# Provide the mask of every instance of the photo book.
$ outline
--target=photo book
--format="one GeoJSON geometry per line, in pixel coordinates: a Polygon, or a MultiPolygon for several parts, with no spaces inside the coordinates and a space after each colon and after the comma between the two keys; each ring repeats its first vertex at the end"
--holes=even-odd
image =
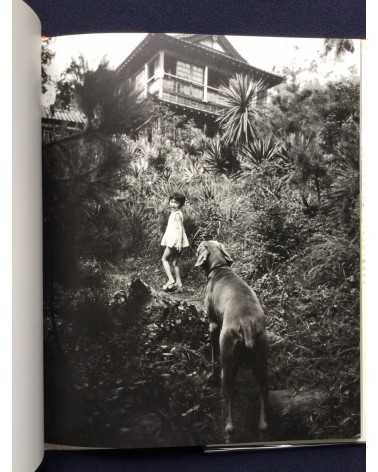
{"type": "Polygon", "coordinates": [[[361,41],[355,39],[266,37],[188,33],[111,33],[42,37],[38,17],[20,0],[16,0],[13,15],[13,101],[14,365],[14,438],[26,451],[15,459],[19,470],[30,470],[41,462],[44,448],[102,448],[135,449],[197,447],[205,450],[363,442],[360,283],[360,122],[361,41]]]}

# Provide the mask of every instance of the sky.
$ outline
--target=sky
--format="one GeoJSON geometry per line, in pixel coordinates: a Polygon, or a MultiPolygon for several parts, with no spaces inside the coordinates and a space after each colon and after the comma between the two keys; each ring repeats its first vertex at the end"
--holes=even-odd
{"type": "MultiPolygon", "coordinates": [[[[280,73],[287,66],[294,68],[302,67],[307,68],[312,64],[316,64],[316,71],[303,73],[300,78],[303,82],[317,80],[322,83],[329,80],[334,80],[341,77],[359,73],[360,67],[360,41],[354,41],[355,53],[345,53],[340,60],[336,60],[333,53],[324,58],[319,57],[323,51],[323,39],[313,38],[281,38],[226,35],[228,39],[241,55],[252,65],[270,72],[280,73]]],[[[72,58],[76,58],[82,53],[91,69],[96,69],[102,58],[106,56],[111,67],[117,67],[143,39],[147,35],[143,33],[108,33],[106,34],[90,34],[70,36],[62,36],[51,39],[50,47],[56,53],[50,68],[50,73],[54,79],[58,79],[60,75],[69,64],[72,58]]],[[[54,89],[51,88],[44,98],[44,104],[52,103],[55,95],[54,89]]]]}

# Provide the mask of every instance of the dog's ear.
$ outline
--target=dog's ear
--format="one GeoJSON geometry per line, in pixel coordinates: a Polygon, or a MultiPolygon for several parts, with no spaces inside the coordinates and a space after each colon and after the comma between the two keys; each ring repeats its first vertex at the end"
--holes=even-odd
{"type": "Polygon", "coordinates": [[[223,244],[221,243],[219,243],[219,246],[222,253],[227,263],[231,266],[234,261],[233,260],[231,256],[225,248],[223,244]]]}
{"type": "Polygon", "coordinates": [[[208,257],[209,253],[208,248],[205,246],[200,246],[197,251],[198,256],[196,261],[194,267],[198,267],[203,265],[206,261],[208,257]]]}

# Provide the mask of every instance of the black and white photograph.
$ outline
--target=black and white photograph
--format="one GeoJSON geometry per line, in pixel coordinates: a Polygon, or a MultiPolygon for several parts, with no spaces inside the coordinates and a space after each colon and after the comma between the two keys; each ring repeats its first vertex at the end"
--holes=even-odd
{"type": "Polygon", "coordinates": [[[42,87],[45,427],[47,443],[88,447],[135,448],[301,444],[358,440],[361,436],[360,285],[360,41],[348,39],[289,38],[173,33],[111,33],[42,38],[42,87]]]}

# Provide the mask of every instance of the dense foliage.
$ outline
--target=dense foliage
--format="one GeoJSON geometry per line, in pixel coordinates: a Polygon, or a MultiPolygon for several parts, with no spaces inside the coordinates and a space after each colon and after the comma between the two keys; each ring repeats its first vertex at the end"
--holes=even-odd
{"type": "MultiPolygon", "coordinates": [[[[45,154],[45,176],[46,270],[55,284],[48,289],[47,313],[49,317],[58,316],[60,324],[65,322],[61,295],[70,289],[91,289],[92,297],[100,297],[109,286],[109,274],[129,277],[135,271],[129,261],[138,261],[137,265],[150,283],[162,285],[163,274],[160,268],[160,238],[168,217],[167,208],[168,196],[176,190],[186,194],[185,224],[191,247],[184,256],[184,284],[199,296],[203,276],[192,269],[195,248],[202,239],[221,240],[235,257],[235,270],[258,292],[266,311],[269,329],[281,340],[273,349],[274,360],[271,364],[271,389],[302,389],[321,388],[329,393],[328,413],[317,419],[313,437],[351,437],[359,433],[359,283],[359,83],[350,80],[322,85],[302,87],[294,79],[278,87],[271,101],[260,109],[255,94],[260,93],[261,83],[249,85],[243,77],[235,77],[229,92],[230,106],[219,118],[219,134],[212,138],[205,136],[190,116],[173,114],[169,109],[150,104],[149,116],[159,118],[151,136],[140,132],[138,138],[131,132],[142,119],[129,95],[121,102],[126,119],[114,121],[113,104],[121,92],[113,86],[115,78],[104,63],[97,72],[85,72],[78,81],[61,83],[60,89],[74,91],[93,129],[79,138],[51,145],[45,154]]],[[[162,326],[158,345],[150,342],[143,358],[167,345],[167,357],[176,345],[179,350],[182,343],[201,356],[207,339],[189,338],[202,334],[192,329],[182,332],[176,325],[169,337],[162,326]]],[[[103,303],[103,319],[113,316],[103,303]]],[[[149,369],[154,369],[157,357],[151,354],[149,369]]],[[[200,399],[192,398],[193,408],[200,404],[200,399]]]]}

